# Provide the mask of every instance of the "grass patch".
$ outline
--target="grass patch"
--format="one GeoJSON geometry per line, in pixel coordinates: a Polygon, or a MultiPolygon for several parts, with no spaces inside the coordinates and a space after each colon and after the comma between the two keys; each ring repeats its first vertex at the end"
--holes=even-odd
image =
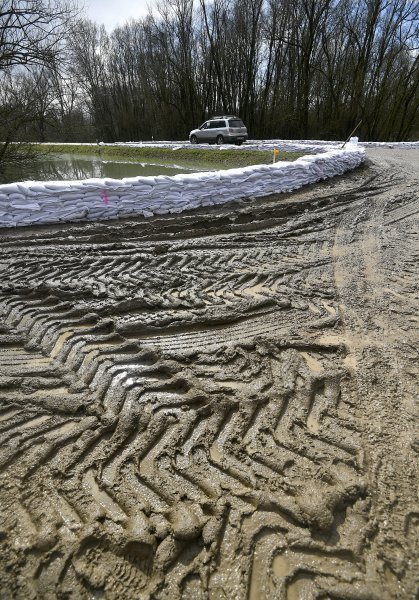
{"type": "MultiPolygon", "coordinates": [[[[190,167],[216,169],[238,168],[253,165],[272,163],[272,152],[255,150],[236,150],[225,148],[212,150],[188,147],[175,150],[169,148],[149,147],[140,147],[87,144],[80,145],[74,144],[35,144],[31,147],[42,153],[97,155],[106,159],[116,158],[123,158],[140,162],[155,162],[161,164],[177,164],[190,167]]],[[[276,156],[276,161],[292,161],[303,155],[303,153],[281,152],[276,156]]]]}

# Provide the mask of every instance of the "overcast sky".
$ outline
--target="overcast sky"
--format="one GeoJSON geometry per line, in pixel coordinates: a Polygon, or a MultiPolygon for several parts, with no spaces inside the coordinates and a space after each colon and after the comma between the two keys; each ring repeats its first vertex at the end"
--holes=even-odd
{"type": "Polygon", "coordinates": [[[153,5],[155,2],[152,0],[85,0],[80,3],[85,6],[85,13],[87,17],[99,24],[103,24],[108,31],[113,30],[116,26],[121,25],[131,18],[136,18],[143,17],[147,12],[147,4],[153,5]]]}

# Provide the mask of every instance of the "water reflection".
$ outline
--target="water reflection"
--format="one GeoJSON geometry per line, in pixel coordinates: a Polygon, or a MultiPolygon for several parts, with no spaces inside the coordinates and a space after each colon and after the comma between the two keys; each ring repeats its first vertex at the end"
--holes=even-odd
{"type": "Polygon", "coordinates": [[[124,177],[149,176],[158,175],[172,175],[188,172],[192,169],[175,165],[166,165],[142,163],[124,160],[103,160],[94,155],[62,154],[49,154],[51,155],[36,158],[28,164],[20,166],[3,174],[0,183],[9,183],[15,181],[35,180],[40,181],[65,180],[79,180],[93,178],[105,178],[120,179],[124,177]]]}

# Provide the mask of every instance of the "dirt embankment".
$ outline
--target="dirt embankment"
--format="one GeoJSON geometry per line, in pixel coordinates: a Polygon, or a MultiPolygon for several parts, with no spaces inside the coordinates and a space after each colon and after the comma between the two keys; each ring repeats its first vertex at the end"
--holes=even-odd
{"type": "Polygon", "coordinates": [[[102,224],[3,230],[0,236],[0,598],[219,599],[253,600],[415,598],[419,509],[416,496],[418,439],[414,437],[417,364],[417,289],[418,151],[370,150],[371,166],[291,195],[238,203],[174,217],[102,224]]]}

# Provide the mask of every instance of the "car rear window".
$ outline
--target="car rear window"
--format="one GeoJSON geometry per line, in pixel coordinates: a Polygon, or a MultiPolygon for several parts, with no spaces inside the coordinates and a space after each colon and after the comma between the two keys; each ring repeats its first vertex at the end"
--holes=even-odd
{"type": "Polygon", "coordinates": [[[244,127],[244,123],[239,119],[231,119],[227,122],[229,123],[229,127],[236,127],[236,128],[240,127],[244,127]]]}

